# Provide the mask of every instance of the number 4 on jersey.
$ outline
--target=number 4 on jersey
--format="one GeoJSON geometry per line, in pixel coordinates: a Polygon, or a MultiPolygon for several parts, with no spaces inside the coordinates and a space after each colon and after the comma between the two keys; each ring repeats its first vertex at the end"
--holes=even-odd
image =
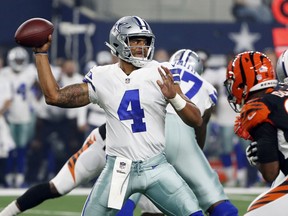
{"type": "Polygon", "coordinates": [[[146,131],[146,125],[143,121],[144,116],[145,118],[144,111],[141,107],[140,104],[139,90],[137,89],[133,89],[135,90],[129,90],[125,92],[120,104],[117,112],[120,120],[122,121],[125,120],[133,120],[133,122],[131,125],[132,131],[133,133],[142,132],[146,131]]]}

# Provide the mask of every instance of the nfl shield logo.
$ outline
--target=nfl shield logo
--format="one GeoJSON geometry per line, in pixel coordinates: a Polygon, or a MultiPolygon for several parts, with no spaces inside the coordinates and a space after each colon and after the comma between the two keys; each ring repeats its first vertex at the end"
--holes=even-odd
{"type": "Polygon", "coordinates": [[[125,81],[126,84],[129,84],[130,82],[130,78],[126,78],[125,81]]]}
{"type": "Polygon", "coordinates": [[[125,169],[126,165],[126,163],[124,162],[120,162],[120,169],[125,169]]]}

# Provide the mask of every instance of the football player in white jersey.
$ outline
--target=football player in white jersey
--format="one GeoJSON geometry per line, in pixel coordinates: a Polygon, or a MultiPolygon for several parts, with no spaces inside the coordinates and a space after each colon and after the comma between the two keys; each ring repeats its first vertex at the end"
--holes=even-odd
{"type": "Polygon", "coordinates": [[[21,187],[24,182],[24,177],[26,149],[28,142],[31,140],[34,129],[34,116],[31,110],[33,110],[32,104],[34,103],[35,97],[32,92],[32,88],[36,82],[37,79],[35,66],[29,62],[29,54],[23,47],[15,47],[8,51],[7,59],[8,65],[2,69],[1,74],[7,78],[5,79],[12,83],[13,94],[13,98],[7,117],[11,131],[12,136],[16,144],[16,148],[10,152],[7,163],[7,172],[5,177],[7,185],[11,187],[21,187]],[[15,163],[17,167],[13,167],[15,163]],[[17,155],[17,158],[14,156],[17,155]]]}
{"type": "MultiPolygon", "coordinates": [[[[217,99],[217,93],[214,87],[200,76],[203,71],[203,65],[198,55],[190,49],[181,49],[174,53],[170,59],[170,63],[174,66],[173,70],[177,70],[180,75],[180,86],[183,92],[193,103],[197,105],[201,112],[203,123],[201,127],[193,128],[188,126],[182,122],[171,106],[167,107],[166,122],[166,146],[165,151],[167,156],[167,160],[174,166],[176,170],[188,184],[195,194],[202,209],[212,216],[238,216],[238,209],[230,202],[224,192],[224,188],[220,182],[218,175],[211,167],[202,150],[205,143],[206,131],[206,127],[211,115],[212,110],[216,103],[217,99]]],[[[139,204],[143,212],[156,213],[160,213],[155,207],[145,204],[149,201],[145,201],[144,205],[141,203],[144,198],[142,196],[139,204]]]]}
{"type": "Polygon", "coordinates": [[[40,84],[47,103],[51,105],[70,108],[84,106],[90,103],[97,103],[105,110],[107,122],[106,146],[107,162],[83,208],[82,215],[114,215],[121,209],[123,202],[132,194],[138,192],[145,194],[163,213],[170,215],[203,215],[193,192],[175,170],[167,161],[164,153],[165,143],[165,121],[166,107],[170,102],[184,122],[193,127],[202,125],[202,120],[199,109],[184,96],[179,86],[174,84],[173,77],[170,71],[165,67],[160,67],[158,62],[152,61],[155,37],[146,21],[136,16],[126,16],[117,21],[110,31],[110,37],[108,45],[114,55],[119,56],[119,63],[104,66],[94,67],[85,77],[85,82],[60,88],[54,78],[51,70],[47,53],[52,41],[50,35],[48,42],[39,48],[34,48],[35,60],[40,84]]]}

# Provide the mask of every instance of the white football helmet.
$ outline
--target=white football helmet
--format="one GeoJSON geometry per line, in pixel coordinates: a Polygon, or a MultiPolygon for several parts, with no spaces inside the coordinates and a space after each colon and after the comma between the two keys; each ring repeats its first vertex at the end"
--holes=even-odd
{"type": "Polygon", "coordinates": [[[29,55],[27,51],[23,48],[19,46],[11,49],[8,53],[7,58],[8,64],[15,72],[19,72],[25,68],[29,63],[29,55]]]}
{"type": "Polygon", "coordinates": [[[132,64],[136,67],[143,67],[145,64],[153,59],[154,49],[155,37],[148,23],[143,19],[137,16],[125,16],[117,21],[112,28],[110,32],[109,38],[109,42],[104,43],[110,48],[112,53],[121,59],[132,64]],[[134,37],[137,36],[146,37],[148,40],[148,45],[145,47],[149,47],[148,51],[147,56],[141,58],[139,57],[134,57],[131,52],[130,47],[128,42],[130,37],[134,37]]]}
{"type": "Polygon", "coordinates": [[[276,70],[277,80],[281,83],[283,83],[288,84],[288,50],[285,50],[279,57],[276,66],[276,70]]]}
{"type": "Polygon", "coordinates": [[[193,73],[197,73],[200,75],[202,74],[204,69],[202,60],[200,58],[197,53],[189,49],[182,49],[177,51],[170,57],[170,58],[169,62],[171,63],[173,67],[175,67],[186,70],[190,71],[193,75],[193,73]]]}

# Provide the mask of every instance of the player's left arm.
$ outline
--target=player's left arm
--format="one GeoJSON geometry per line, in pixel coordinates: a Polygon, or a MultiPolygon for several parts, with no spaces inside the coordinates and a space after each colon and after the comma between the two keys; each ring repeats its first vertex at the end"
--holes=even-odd
{"type": "Polygon", "coordinates": [[[266,122],[259,125],[251,130],[251,134],[254,140],[257,141],[257,155],[258,159],[257,168],[261,173],[264,179],[268,182],[273,182],[277,177],[279,173],[280,169],[278,154],[278,148],[277,129],[271,124],[267,122],[266,122]]]}
{"type": "Polygon", "coordinates": [[[195,131],[196,137],[197,142],[200,148],[203,150],[205,143],[206,139],[207,127],[209,121],[212,113],[214,110],[215,106],[212,106],[208,109],[206,109],[202,117],[203,121],[202,125],[199,127],[195,127],[195,131]]]}
{"type": "Polygon", "coordinates": [[[12,103],[12,99],[8,99],[6,100],[5,100],[2,107],[0,107],[0,116],[4,115],[9,109],[12,103]]]}
{"type": "Polygon", "coordinates": [[[172,105],[177,113],[186,124],[193,127],[198,127],[202,125],[202,119],[200,111],[197,106],[190,101],[183,93],[179,85],[180,84],[174,84],[174,81],[173,76],[169,69],[163,66],[160,66],[162,67],[158,69],[159,73],[162,78],[162,83],[159,79],[157,82],[163,94],[168,100],[172,105]]]}

